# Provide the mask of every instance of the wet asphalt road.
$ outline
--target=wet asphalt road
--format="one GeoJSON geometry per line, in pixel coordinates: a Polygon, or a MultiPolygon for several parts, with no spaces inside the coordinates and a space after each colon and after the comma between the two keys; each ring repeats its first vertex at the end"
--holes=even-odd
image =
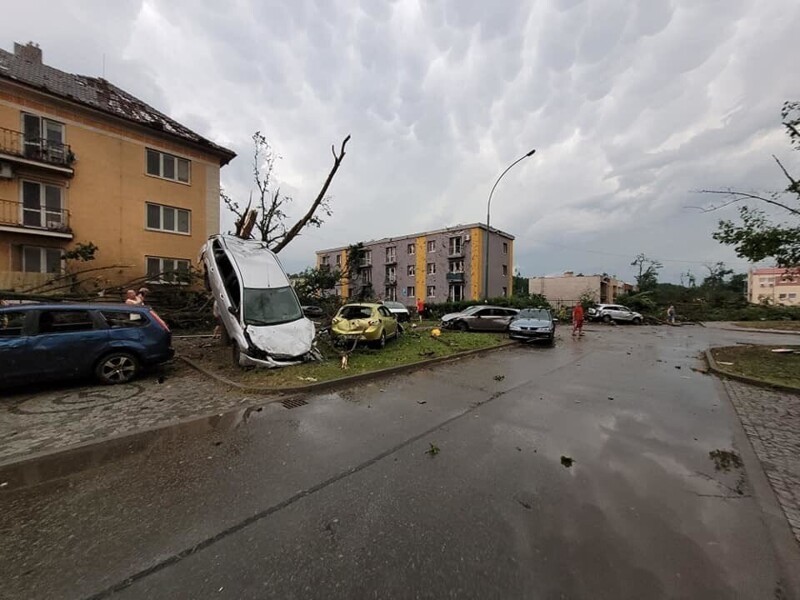
{"type": "Polygon", "coordinates": [[[789,343],[789,339],[699,328],[597,327],[582,340],[561,339],[555,348],[518,347],[343,391],[305,398],[309,404],[289,410],[278,404],[216,417],[151,435],[118,456],[119,449],[100,448],[88,462],[98,466],[35,486],[0,489],[0,563],[3,573],[0,598],[609,598],[786,598],[780,562],[744,470],[716,471],[709,451],[736,448],[736,418],[714,378],[692,371],[699,350],[740,340],[789,343]],[[575,459],[571,467],[562,466],[561,456],[575,459]]]}

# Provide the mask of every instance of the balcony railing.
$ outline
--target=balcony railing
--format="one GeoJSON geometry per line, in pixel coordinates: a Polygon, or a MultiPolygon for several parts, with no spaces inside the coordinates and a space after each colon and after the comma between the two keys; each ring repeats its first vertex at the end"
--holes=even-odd
{"type": "Polygon", "coordinates": [[[448,272],[446,276],[446,281],[453,283],[464,283],[464,272],[448,272]]]}
{"type": "Polygon", "coordinates": [[[5,154],[33,161],[61,167],[70,168],[75,161],[75,157],[69,145],[40,138],[28,138],[21,132],[0,127],[0,154],[5,154]]]}
{"type": "Polygon", "coordinates": [[[0,225],[18,227],[29,230],[33,233],[45,233],[72,234],[69,224],[69,213],[66,209],[42,206],[32,207],[24,207],[23,203],[19,202],[0,199],[0,225]]]}

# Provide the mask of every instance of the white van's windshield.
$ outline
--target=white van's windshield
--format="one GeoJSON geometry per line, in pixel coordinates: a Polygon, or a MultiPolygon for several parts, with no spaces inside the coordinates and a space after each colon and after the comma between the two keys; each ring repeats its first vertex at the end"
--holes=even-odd
{"type": "Polygon", "coordinates": [[[303,317],[302,309],[293,290],[290,286],[279,288],[258,289],[254,288],[244,288],[243,309],[244,324],[257,326],[274,325],[294,321],[303,317]]]}

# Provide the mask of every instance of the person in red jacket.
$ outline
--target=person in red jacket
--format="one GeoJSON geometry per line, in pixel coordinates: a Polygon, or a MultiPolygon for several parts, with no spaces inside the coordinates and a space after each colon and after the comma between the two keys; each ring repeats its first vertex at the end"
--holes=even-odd
{"type": "Polygon", "coordinates": [[[421,298],[417,298],[417,304],[416,302],[417,312],[420,322],[422,319],[425,308],[425,305],[423,300],[421,298]]]}
{"type": "Polygon", "coordinates": [[[573,310],[572,315],[573,327],[572,336],[578,335],[583,337],[583,333],[582,329],[584,320],[584,313],[583,308],[581,304],[576,304],[573,310]]]}

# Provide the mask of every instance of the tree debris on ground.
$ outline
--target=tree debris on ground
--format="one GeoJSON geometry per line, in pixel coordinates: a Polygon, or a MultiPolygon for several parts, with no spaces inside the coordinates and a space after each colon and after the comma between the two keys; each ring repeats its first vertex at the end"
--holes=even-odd
{"type": "Polygon", "coordinates": [[[440,448],[433,443],[428,444],[430,445],[429,449],[424,452],[432,457],[433,457],[440,453],[440,448]]]}
{"type": "Polygon", "coordinates": [[[570,468],[574,463],[575,462],[573,458],[562,455],[560,458],[560,461],[563,466],[567,468],[570,468]]]}

